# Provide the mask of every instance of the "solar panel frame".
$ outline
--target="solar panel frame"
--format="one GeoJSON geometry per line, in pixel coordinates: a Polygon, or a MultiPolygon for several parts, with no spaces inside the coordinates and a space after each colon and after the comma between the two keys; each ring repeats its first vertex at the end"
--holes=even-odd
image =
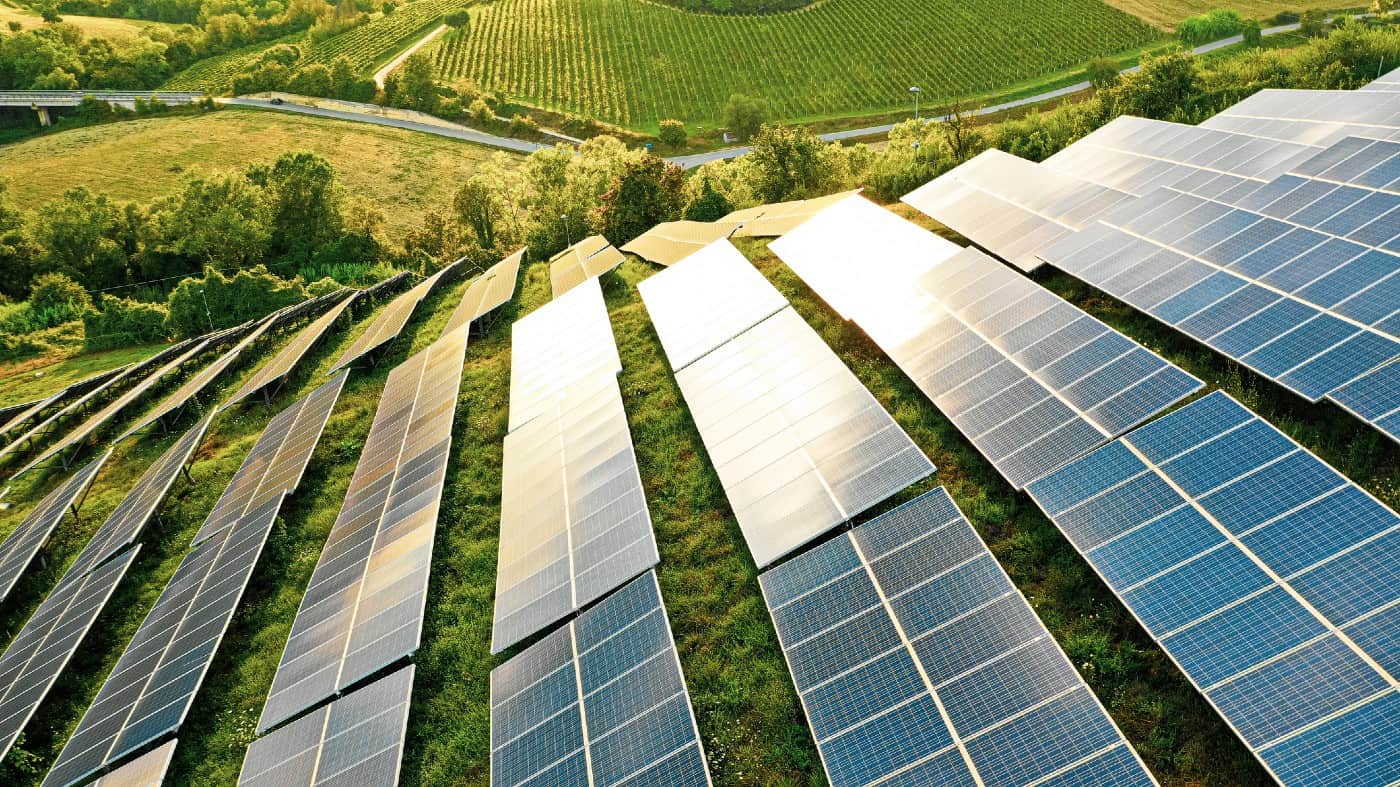
{"type": "Polygon", "coordinates": [[[99,778],[93,783],[93,787],[153,787],[162,783],[173,757],[178,741],[172,740],[121,766],[99,778]]]}
{"type": "Polygon", "coordinates": [[[600,235],[594,235],[582,240],[551,258],[549,264],[553,297],[557,299],[590,279],[595,279],[625,263],[625,256],[600,235]]]}
{"type": "Polygon", "coordinates": [[[86,464],[45,496],[0,544],[0,602],[8,597],[35,557],[47,542],[61,520],[71,510],[76,511],[79,501],[112,454],[111,448],[86,464]]]}
{"type": "MultiPolygon", "coordinates": [[[[69,397],[89,395],[94,393],[149,362],[150,358],[146,360],[121,366],[96,374],[72,384],[48,396],[32,401],[8,406],[0,410],[0,418],[5,420],[0,426],[0,437],[4,436],[54,405],[65,402],[69,397]]],[[[72,403],[68,403],[60,410],[66,413],[72,408],[72,403]]]]}
{"type": "Polygon", "coordinates": [[[415,667],[409,664],[373,682],[339,697],[332,702],[252,742],[245,756],[238,783],[249,787],[346,783],[359,784],[397,784],[405,738],[415,667]],[[378,746],[372,752],[364,751],[370,746],[378,746]]]}
{"type": "Polygon", "coordinates": [[[1354,136],[1400,140],[1400,96],[1384,91],[1266,89],[1256,93],[1202,122],[1204,128],[1236,131],[1270,139],[1316,145],[1327,145],[1345,137],[1354,136]]]}
{"type": "Polygon", "coordinates": [[[737,223],[742,224],[730,237],[776,237],[786,234],[826,208],[860,192],[860,188],[813,199],[773,203],[735,211],[720,219],[719,223],[737,223]]]}
{"type": "Polygon", "coordinates": [[[513,431],[539,414],[560,388],[594,376],[621,373],[621,363],[600,284],[594,279],[579,286],[514,323],[512,330],[509,430],[513,431]]]}
{"type": "Polygon", "coordinates": [[[261,733],[416,651],[420,642],[433,542],[467,344],[467,329],[464,325],[391,371],[351,484],[304,595],[257,726],[261,733]],[[382,622],[390,613],[398,615],[392,626],[382,622]]]}
{"type": "Polygon", "coordinates": [[[1400,773],[1400,738],[1376,729],[1368,740],[1351,735],[1346,726],[1377,709],[1389,714],[1389,727],[1395,727],[1395,659],[1384,656],[1384,637],[1371,632],[1373,651],[1354,632],[1378,619],[1392,642],[1400,622],[1381,620],[1370,609],[1388,610],[1400,599],[1385,541],[1400,533],[1400,516],[1222,392],[1216,392],[1136,431],[1031,486],[1030,497],[1064,533],[1140,623],[1280,783],[1385,783],[1400,773]],[[1293,655],[1325,646],[1333,652],[1292,663],[1293,655]],[[1299,764],[1294,741],[1309,745],[1311,764],[1299,764]],[[1323,749],[1349,757],[1322,756],[1323,749]]]}
{"type": "Polygon", "coordinates": [[[442,332],[443,337],[460,327],[471,323],[507,302],[513,297],[517,281],[519,267],[527,250],[523,247],[487,269],[470,284],[458,305],[454,310],[442,332]]]}
{"type": "Polygon", "coordinates": [[[201,528],[214,530],[187,553],[103,685],[43,782],[46,786],[75,784],[177,731],[183,723],[251,577],[285,496],[295,487],[344,384],[347,373],[341,373],[274,417],[201,528]],[[284,462],[278,451],[268,460],[265,444],[294,446],[284,462]],[[235,507],[225,500],[235,496],[241,507],[211,529],[212,520],[235,507]],[[309,431],[315,439],[300,439],[309,431]]]}
{"type": "Polygon", "coordinates": [[[229,409],[248,397],[260,391],[266,391],[274,385],[285,381],[309,351],[331,328],[345,311],[353,306],[361,293],[353,290],[334,293],[341,299],[331,309],[304,328],[270,360],[264,364],[231,396],[220,406],[219,410],[229,409]]]}
{"type": "Polygon", "coordinates": [[[657,264],[669,267],[718,240],[728,238],[738,227],[738,223],[687,221],[662,222],[621,247],[621,251],[632,254],[657,264]]]}
{"type": "Polygon", "coordinates": [[[456,277],[465,273],[467,260],[463,258],[443,268],[391,302],[341,356],[327,373],[332,374],[398,338],[405,326],[419,306],[439,285],[451,281],[456,277]]]}
{"type": "Polygon", "coordinates": [[[976,784],[1041,784],[1099,769],[1108,770],[1096,784],[1151,785],[1156,783],[1118,728],[942,486],[760,575],[760,585],[830,783],[850,786],[898,778],[903,783],[976,784]]]}
{"type": "Polygon", "coordinates": [[[525,783],[652,784],[706,787],[711,783],[695,717],[654,571],[649,571],[491,672],[491,784],[500,787],[525,783]],[[657,739],[670,736],[669,748],[661,750],[657,739]]]}

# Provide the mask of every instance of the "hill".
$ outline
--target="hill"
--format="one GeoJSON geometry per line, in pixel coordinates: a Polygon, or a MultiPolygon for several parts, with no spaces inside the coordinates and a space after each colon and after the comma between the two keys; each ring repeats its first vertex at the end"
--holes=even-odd
{"type": "Polygon", "coordinates": [[[763,16],[713,16],[637,0],[500,0],[476,12],[468,39],[450,36],[435,47],[442,79],[469,76],[484,87],[554,110],[570,111],[631,127],[653,126],[663,117],[712,123],[732,93],[763,96],[779,118],[798,119],[864,114],[909,107],[908,87],[920,85],[927,100],[936,101],[1000,90],[1076,66],[1095,56],[1124,52],[1161,39],[1165,33],[1098,0],[1067,0],[1053,4],[1010,4],[996,0],[828,0],[802,10],[763,16]]]}
{"type": "Polygon", "coordinates": [[[289,150],[311,150],[331,161],[349,191],[363,197],[385,213],[389,230],[397,234],[416,224],[424,210],[449,204],[458,185],[493,154],[491,150],[456,140],[392,128],[254,109],[230,108],[203,115],[141,119],[52,133],[0,148],[0,167],[18,204],[40,204],[80,184],[118,199],[146,202],[165,194],[187,173],[242,169],[252,162],[272,160],[289,150]]]}
{"type": "MultiPolygon", "coordinates": [[[[152,28],[161,27],[173,27],[159,22],[66,14],[61,14],[62,21],[79,29],[86,35],[92,37],[102,37],[115,40],[130,39],[152,28]]],[[[38,28],[45,24],[41,16],[32,11],[0,2],[0,26],[5,26],[12,22],[18,22],[24,30],[38,28]]]]}

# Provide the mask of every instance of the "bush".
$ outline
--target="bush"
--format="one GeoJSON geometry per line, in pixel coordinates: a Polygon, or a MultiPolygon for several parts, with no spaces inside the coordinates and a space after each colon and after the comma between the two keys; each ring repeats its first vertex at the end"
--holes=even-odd
{"type": "Polygon", "coordinates": [[[1232,36],[1240,33],[1243,23],[1237,12],[1230,10],[1215,10],[1203,15],[1189,18],[1180,23],[1177,29],[1178,35],[1183,42],[1190,46],[1198,46],[1232,36]]]}
{"type": "Polygon", "coordinates": [[[467,110],[469,117],[475,122],[484,126],[490,123],[496,117],[494,112],[484,99],[478,98],[471,102],[467,110]]]}
{"type": "Polygon", "coordinates": [[[1118,62],[1110,58],[1097,57],[1089,61],[1085,73],[1085,79],[1097,90],[1105,89],[1116,84],[1120,75],[1118,62]]]}
{"type": "Polygon", "coordinates": [[[1262,28],[1260,22],[1256,20],[1251,19],[1243,21],[1241,31],[1244,44],[1250,47],[1257,47],[1261,44],[1262,38],[1262,28]]]}
{"type": "Polygon", "coordinates": [[[769,104],[763,99],[734,93],[728,100],[722,112],[723,122],[727,129],[742,140],[746,140],[757,134],[767,120],[770,114],[769,104]]]}
{"type": "Polygon", "coordinates": [[[658,139],[662,143],[674,149],[682,147],[686,143],[687,135],[684,123],[679,120],[669,119],[660,122],[658,139]]]}
{"type": "Polygon", "coordinates": [[[464,9],[459,9],[448,13],[444,18],[444,23],[453,28],[464,31],[469,27],[470,21],[470,13],[464,9]]]}
{"type": "Polygon", "coordinates": [[[231,278],[211,268],[207,268],[202,278],[186,278],[170,294],[167,304],[166,331],[176,338],[199,336],[212,330],[232,327],[301,301],[309,296],[300,280],[285,280],[269,272],[265,266],[261,265],[239,271],[231,278]]]}
{"type": "Polygon", "coordinates": [[[512,136],[520,136],[538,131],[539,125],[536,121],[529,117],[521,114],[516,114],[511,119],[509,125],[509,134],[512,136]]]}
{"type": "Polygon", "coordinates": [[[79,283],[68,277],[58,273],[47,273],[37,276],[31,283],[30,305],[34,308],[40,310],[60,309],[65,308],[77,315],[90,308],[92,304],[89,294],[79,283]]]}
{"type": "Polygon", "coordinates": [[[166,339],[167,308],[161,304],[125,299],[103,294],[99,296],[97,310],[90,310],[83,314],[84,332],[83,350],[89,352],[133,345],[155,343],[166,339]]]}

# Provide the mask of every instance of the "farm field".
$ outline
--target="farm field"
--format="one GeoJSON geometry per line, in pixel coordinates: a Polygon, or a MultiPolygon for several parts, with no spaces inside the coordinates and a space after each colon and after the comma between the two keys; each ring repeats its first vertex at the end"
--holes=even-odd
{"type": "Polygon", "coordinates": [[[446,13],[470,4],[473,0],[414,0],[401,6],[390,15],[379,14],[361,25],[318,43],[312,43],[306,35],[300,34],[247,48],[199,62],[168,80],[162,87],[169,90],[203,90],[212,94],[227,93],[234,77],[259,57],[262,51],[277,43],[296,44],[303,52],[301,64],[318,63],[330,64],[336,57],[347,56],[360,72],[368,75],[439,23],[446,13]]]}
{"type": "MultiPolygon", "coordinates": [[[[159,22],[66,14],[61,14],[62,21],[80,29],[85,35],[119,40],[133,38],[148,29],[172,26],[159,22]]],[[[45,24],[41,16],[31,10],[0,2],[0,26],[6,26],[11,22],[18,22],[24,30],[38,28],[45,24]]]]}
{"type": "Polygon", "coordinates": [[[1111,5],[1166,29],[1173,29],[1182,19],[1218,9],[1234,10],[1245,18],[1267,20],[1282,12],[1299,12],[1312,9],[1334,10],[1345,6],[1338,4],[1337,0],[1300,0],[1294,3],[1283,0],[1105,0],[1111,5]]]}
{"type": "Polygon", "coordinates": [[[76,129],[45,135],[0,148],[0,170],[6,173],[11,193],[19,204],[37,204],[61,195],[63,191],[81,184],[119,199],[146,202],[169,193],[182,177],[192,173],[240,170],[253,162],[269,161],[288,150],[311,150],[334,164],[346,188],[384,212],[390,232],[400,235],[418,222],[424,210],[450,203],[455,187],[494,154],[490,149],[451,139],[386,127],[254,109],[228,108],[204,115],[143,119],[76,129]]]}
{"type": "Polygon", "coordinates": [[[729,95],[742,92],[767,99],[775,116],[791,120],[874,113],[909,106],[908,86],[919,85],[928,104],[1004,89],[1077,66],[1093,57],[1132,50],[1164,38],[1162,30],[1097,0],[1018,4],[1019,13],[997,0],[830,0],[803,10],[766,16],[724,17],[692,13],[638,0],[499,0],[476,13],[468,40],[448,39],[437,44],[441,78],[471,77],[482,87],[551,109],[575,112],[630,127],[647,127],[672,116],[692,123],[713,123],[729,95]]]}
{"type": "MultiPolygon", "coordinates": [[[[635,287],[658,269],[631,258],[604,286],[623,365],[620,383],[661,554],[660,581],[715,781],[719,785],[821,785],[821,768],[759,591],[754,567],[635,287]]],[[[858,329],[840,320],[758,241],[740,245],[939,467],[937,474],[886,505],[939,485],[946,485],[1164,786],[1250,787],[1269,783],[1255,762],[1056,530],[1025,498],[1015,493],[858,329]]],[[[511,322],[550,300],[547,266],[537,263],[522,269],[519,295],[469,347],[439,525],[401,784],[488,784],[488,673],[505,659],[489,656],[501,475],[501,443],[507,427],[511,322]]],[[[467,285],[461,281],[430,297],[382,364],[353,372],[298,491],[289,501],[181,735],[170,784],[232,785],[306,583],[348,484],[389,368],[435,339],[467,285]]],[[[325,370],[368,324],[375,312],[361,309],[352,328],[337,331],[312,354],[271,408],[252,404],[218,417],[191,470],[195,483],[178,482],[130,575],[30,728],[23,750],[33,755],[33,772],[7,772],[14,784],[35,784],[119,654],[171,574],[211,505],[271,415],[323,381],[325,370]]],[[[1400,452],[1333,408],[1307,406],[1066,277],[1051,275],[1042,283],[1242,401],[1390,504],[1400,503],[1400,452]]],[[[60,528],[45,568],[33,570],[0,615],[0,631],[13,632],[139,472],[176,436],[152,436],[123,445],[96,482],[80,522],[60,528]]],[[[61,474],[23,481],[8,498],[16,507],[0,514],[0,532],[7,532],[61,474]]],[[[289,338],[284,333],[256,346],[249,364],[212,393],[226,394],[289,338]]]]}

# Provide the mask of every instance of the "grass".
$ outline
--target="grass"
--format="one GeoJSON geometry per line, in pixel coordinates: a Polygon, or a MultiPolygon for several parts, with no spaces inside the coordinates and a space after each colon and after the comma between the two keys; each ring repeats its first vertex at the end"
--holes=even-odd
{"type": "Polygon", "coordinates": [[[1268,20],[1282,12],[1298,12],[1315,9],[1334,10],[1340,6],[1333,0],[1244,0],[1104,0],[1110,4],[1128,13],[1142,18],[1155,25],[1171,30],[1183,19],[1219,9],[1234,10],[1246,19],[1268,20]]]}
{"type": "Polygon", "coordinates": [[[572,111],[635,129],[672,116],[690,122],[714,123],[730,93],[746,93],[767,98],[775,116],[791,120],[896,110],[909,105],[908,86],[921,85],[929,107],[953,98],[997,91],[1077,65],[1090,58],[1135,49],[1161,38],[1163,32],[1098,0],[1069,0],[1034,14],[1017,13],[995,0],[913,2],[909,0],[830,0],[799,11],[763,16],[717,17],[634,0],[499,0],[476,13],[466,56],[452,58],[442,77],[469,76],[483,86],[552,110],[572,111]]]}
{"type": "MultiPolygon", "coordinates": [[[[661,555],[660,580],[715,782],[720,785],[819,785],[825,780],[756,582],[756,572],[634,285],[656,269],[631,258],[603,283],[624,368],[619,379],[661,555]]],[[[938,465],[937,475],[889,501],[890,506],[937,485],[946,486],[1163,784],[1245,787],[1270,783],[1258,765],[1059,533],[1024,496],[1014,492],[861,331],[839,319],[759,242],[745,241],[741,247],[938,465]]],[[[524,268],[519,295],[469,347],[436,543],[402,779],[404,785],[489,783],[488,672],[504,660],[489,654],[500,495],[501,447],[507,424],[510,323],[550,300],[547,269],[538,263],[524,268]]],[[[180,737],[171,783],[233,784],[303,591],[348,484],[389,368],[435,339],[467,284],[461,281],[426,301],[384,364],[353,372],[300,487],[288,502],[180,737]]],[[[324,370],[370,321],[362,314],[356,328],[335,334],[313,354],[271,408],[246,406],[218,418],[193,467],[194,484],[179,483],[131,572],[28,732],[29,774],[16,773],[16,756],[7,761],[14,784],[36,783],[182,556],[189,539],[270,416],[324,379],[324,370]]],[[[1400,451],[1333,407],[1308,405],[1067,277],[1049,274],[1042,283],[1250,406],[1393,506],[1400,503],[1400,451]]],[[[0,637],[9,638],[132,481],[174,436],[125,443],[98,478],[80,524],[65,523],[49,550],[47,566],[30,571],[15,597],[0,608],[0,637]]],[[[62,474],[26,480],[8,497],[17,507],[0,515],[0,532],[6,532],[62,474]]],[[[230,392],[251,369],[242,370],[220,388],[230,392]]],[[[262,347],[270,355],[285,335],[262,347]]]]}
{"type": "Polygon", "coordinates": [[[384,213],[389,231],[400,235],[417,224],[425,210],[449,204],[455,189],[494,153],[490,149],[457,140],[386,127],[256,109],[228,108],[205,115],[140,119],[49,134],[0,148],[0,168],[18,205],[35,205],[59,196],[66,190],[82,184],[117,199],[148,203],[172,191],[186,175],[242,169],[255,162],[269,162],[283,152],[306,149],[324,156],[334,165],[349,192],[366,200],[384,213]]]}
{"type": "MultiPolygon", "coordinates": [[[[175,27],[165,23],[141,20],[75,15],[65,13],[60,15],[62,22],[76,27],[89,37],[101,37],[120,41],[134,38],[153,28],[165,27],[170,28],[175,27]]],[[[8,32],[8,24],[13,21],[19,23],[24,30],[36,29],[46,24],[40,15],[29,10],[0,2],[0,26],[8,32]]]]}
{"type": "Polygon", "coordinates": [[[124,348],[66,358],[43,357],[0,365],[0,406],[40,399],[97,373],[144,359],[162,349],[164,345],[149,345],[124,348]]]}

